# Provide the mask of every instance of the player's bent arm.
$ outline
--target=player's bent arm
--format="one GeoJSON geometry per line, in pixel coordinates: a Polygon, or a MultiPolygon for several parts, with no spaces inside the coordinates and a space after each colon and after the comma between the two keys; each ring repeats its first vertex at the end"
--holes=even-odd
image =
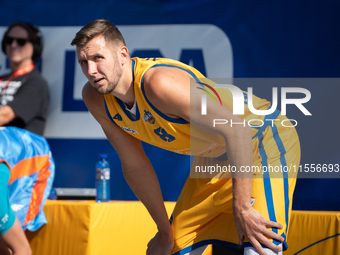
{"type": "MultiPolygon", "coordinates": [[[[173,68],[155,68],[152,72],[145,74],[144,83],[145,91],[148,98],[159,110],[168,116],[182,118],[197,126],[210,132],[219,134],[223,136],[226,142],[226,149],[230,165],[236,166],[238,170],[243,166],[251,166],[253,163],[251,130],[248,125],[236,125],[232,126],[226,125],[214,125],[214,119],[226,119],[235,123],[243,123],[243,118],[233,115],[232,111],[226,106],[216,105],[210,97],[207,97],[207,103],[208,115],[201,115],[201,96],[204,92],[196,88],[199,84],[190,83],[190,77],[183,71],[173,68]]],[[[266,229],[266,227],[270,227],[283,228],[279,223],[267,221],[258,213],[253,211],[250,203],[252,188],[252,173],[233,173],[233,205],[235,217],[235,221],[241,243],[243,241],[243,237],[247,237],[261,255],[265,253],[259,242],[263,243],[273,250],[281,250],[267,239],[268,237],[283,241],[283,238],[275,233],[266,229]]]]}
{"type": "MultiPolygon", "coordinates": [[[[16,219],[13,225],[6,233],[1,236],[0,237],[0,245],[5,244],[0,248],[2,249],[6,249],[6,246],[14,253],[9,253],[7,254],[18,255],[31,255],[32,253],[29,243],[26,237],[18,219],[16,217],[16,219]]],[[[5,252],[5,250],[1,251],[5,252]]]]}
{"type": "MultiPolygon", "coordinates": [[[[227,106],[215,105],[211,98],[207,96],[207,103],[208,115],[201,115],[201,96],[204,92],[196,88],[198,84],[190,83],[193,79],[188,73],[176,68],[162,67],[158,67],[148,70],[144,77],[144,84],[146,96],[156,108],[166,115],[184,119],[193,124],[210,132],[222,135],[226,141],[228,158],[235,166],[248,165],[252,165],[252,147],[251,130],[249,126],[237,125],[232,126],[226,125],[214,125],[214,119],[227,119],[239,123],[244,121],[241,117],[233,115],[231,110],[227,106]]],[[[253,176],[249,173],[243,174],[242,172],[242,177],[246,176],[251,178],[253,176]]],[[[247,202],[250,206],[250,196],[247,202]]]]}
{"type": "Polygon", "coordinates": [[[172,233],[157,177],[150,162],[143,149],[141,142],[137,139],[126,133],[107,117],[104,101],[104,97],[98,93],[88,82],[84,87],[82,93],[83,99],[89,110],[94,117],[99,123],[108,139],[119,155],[122,165],[124,176],[130,187],[138,198],[145,206],[153,219],[157,225],[159,232],[168,237],[170,242],[172,243],[172,233]]]}
{"type": "Polygon", "coordinates": [[[200,113],[201,107],[201,90],[196,89],[192,89],[190,102],[191,110],[190,116],[191,122],[200,127],[211,132],[219,134],[223,136],[226,142],[226,149],[230,165],[236,166],[236,168],[239,172],[233,173],[233,207],[234,217],[240,243],[246,238],[250,241],[259,254],[265,255],[266,253],[263,249],[260,242],[276,252],[282,249],[268,240],[269,237],[277,240],[283,242],[284,238],[272,231],[267,229],[272,227],[277,228],[282,228],[282,225],[276,222],[272,222],[265,219],[261,214],[251,207],[250,201],[252,190],[252,173],[240,172],[242,166],[253,166],[252,140],[251,129],[248,125],[237,124],[232,126],[230,125],[216,125],[213,128],[214,119],[226,119],[235,123],[244,123],[241,117],[233,115],[232,111],[227,106],[215,105],[212,99],[208,97],[207,109],[211,109],[209,113],[203,117],[200,113]]]}

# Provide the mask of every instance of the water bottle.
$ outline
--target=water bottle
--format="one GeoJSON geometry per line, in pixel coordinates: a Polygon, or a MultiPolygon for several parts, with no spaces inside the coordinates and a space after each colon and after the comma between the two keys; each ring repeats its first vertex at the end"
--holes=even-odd
{"type": "Polygon", "coordinates": [[[52,188],[48,197],[49,200],[57,200],[58,196],[57,198],[57,191],[53,188],[52,188]]]}
{"type": "Polygon", "coordinates": [[[100,203],[101,202],[108,202],[110,199],[110,168],[109,164],[107,160],[107,154],[99,154],[99,160],[96,164],[96,201],[100,203]]]}

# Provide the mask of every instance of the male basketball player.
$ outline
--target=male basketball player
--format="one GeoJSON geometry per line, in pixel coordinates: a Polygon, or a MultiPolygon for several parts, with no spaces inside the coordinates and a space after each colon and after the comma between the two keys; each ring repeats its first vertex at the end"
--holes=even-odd
{"type": "MultiPolygon", "coordinates": [[[[78,62],[88,80],[83,89],[83,98],[90,112],[102,127],[107,137],[120,156],[125,178],[136,195],[144,204],[157,225],[158,232],[148,245],[147,255],[191,254],[208,244],[220,244],[233,249],[237,252],[238,244],[242,244],[245,248],[244,254],[279,254],[286,246],[286,238],[295,180],[291,173],[281,173],[274,178],[269,172],[241,173],[240,169],[253,166],[280,166],[288,164],[298,164],[300,156],[299,142],[294,128],[286,129],[277,123],[251,126],[236,125],[232,127],[225,125],[213,125],[215,119],[227,119],[235,123],[241,123],[255,118],[245,103],[245,116],[232,115],[232,95],[230,91],[220,89],[216,91],[221,99],[221,105],[214,107],[213,99],[207,97],[207,109],[216,109],[205,115],[201,116],[201,97],[205,92],[195,87],[205,86],[213,90],[214,83],[208,80],[197,70],[180,62],[168,59],[150,59],[130,58],[124,39],[119,31],[111,22],[104,20],[96,20],[83,27],[76,35],[71,44],[76,46],[78,62]],[[175,207],[170,224],[168,219],[157,178],[150,162],[143,150],[140,140],[171,151],[195,156],[193,166],[231,166],[238,170],[234,173],[220,173],[212,178],[188,178],[175,207]]],[[[253,103],[256,109],[268,109],[271,103],[253,96],[253,103]]],[[[267,118],[281,120],[286,118],[276,111],[270,116],[254,116],[263,120],[267,118]]]]}

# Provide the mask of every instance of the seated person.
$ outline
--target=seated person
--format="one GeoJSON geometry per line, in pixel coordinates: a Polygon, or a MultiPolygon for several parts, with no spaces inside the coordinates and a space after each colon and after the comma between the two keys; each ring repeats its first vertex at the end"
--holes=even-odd
{"type": "Polygon", "coordinates": [[[47,114],[47,110],[49,102],[48,85],[46,81],[41,75],[35,65],[42,53],[42,38],[40,30],[31,24],[22,22],[17,22],[9,26],[2,39],[2,51],[8,57],[11,72],[0,77],[0,126],[16,126],[30,131],[40,135],[43,135],[47,114]]]}
{"type": "Polygon", "coordinates": [[[30,254],[30,250],[28,242],[24,234],[23,230],[35,231],[47,222],[42,209],[50,192],[54,178],[55,167],[48,143],[43,137],[22,129],[14,127],[6,127],[0,128],[0,229],[0,254],[9,249],[15,254],[30,254]]]}

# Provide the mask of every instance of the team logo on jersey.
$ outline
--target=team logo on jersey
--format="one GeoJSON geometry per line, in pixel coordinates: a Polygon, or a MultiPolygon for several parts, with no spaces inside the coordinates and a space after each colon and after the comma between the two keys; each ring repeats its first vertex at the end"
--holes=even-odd
{"type": "Polygon", "coordinates": [[[11,205],[11,207],[14,212],[16,212],[20,210],[24,207],[22,204],[15,204],[11,205]]]}
{"type": "Polygon", "coordinates": [[[151,112],[148,111],[144,109],[144,113],[143,120],[144,118],[145,122],[149,122],[151,124],[155,124],[155,119],[151,113],[151,112]]]}
{"type": "Polygon", "coordinates": [[[118,113],[112,118],[117,120],[119,121],[122,121],[122,118],[120,114],[118,113]]]}
{"type": "Polygon", "coordinates": [[[8,221],[9,217],[10,216],[6,213],[2,219],[0,219],[0,226],[1,228],[2,224],[6,224],[8,221]]]}

